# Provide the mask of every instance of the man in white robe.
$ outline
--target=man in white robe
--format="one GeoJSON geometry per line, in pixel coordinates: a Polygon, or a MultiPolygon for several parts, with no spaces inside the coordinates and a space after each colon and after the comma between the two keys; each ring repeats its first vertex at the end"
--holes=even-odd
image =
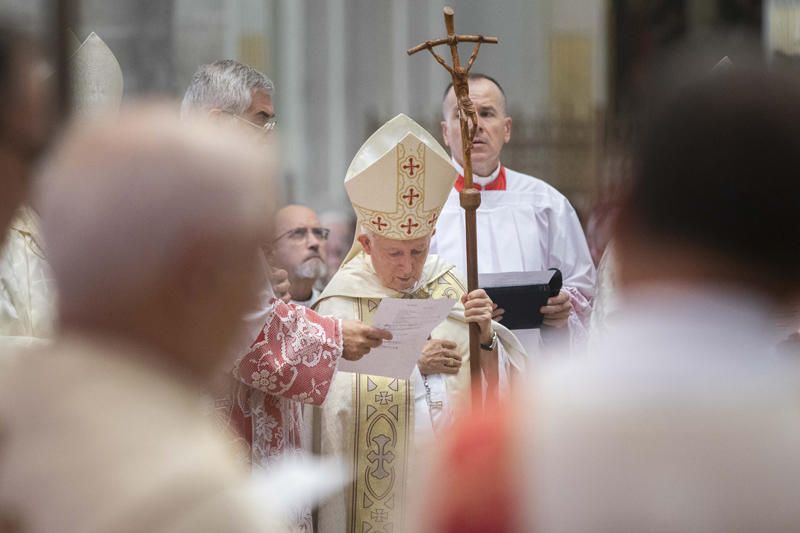
{"type": "Polygon", "coordinates": [[[47,335],[50,329],[48,314],[40,304],[41,289],[48,276],[40,269],[37,219],[29,209],[19,207],[26,199],[31,169],[48,139],[51,114],[47,107],[50,85],[44,74],[44,61],[34,43],[8,23],[3,23],[0,53],[5,60],[0,77],[0,92],[2,96],[0,134],[0,176],[6,188],[0,196],[0,246],[4,251],[4,258],[0,260],[0,346],[28,344],[32,338],[47,335]]]}
{"type": "Polygon", "coordinates": [[[345,458],[354,478],[348,489],[320,509],[320,532],[384,530],[399,529],[405,504],[406,473],[415,449],[423,450],[432,446],[469,404],[470,379],[468,323],[477,322],[481,331],[481,366],[488,389],[494,394],[508,390],[511,374],[525,367],[526,354],[512,333],[492,320],[492,302],[482,289],[468,293],[453,266],[444,260],[428,253],[431,236],[435,229],[437,217],[456,176],[447,154],[429,133],[405,115],[398,115],[375,132],[362,146],[348,169],[344,184],[359,219],[361,232],[342,268],[333,277],[317,303],[319,312],[370,323],[383,298],[451,298],[458,301],[446,320],[433,330],[412,375],[406,380],[341,372],[336,376],[321,414],[321,452],[345,458]]]}
{"type": "Polygon", "coordinates": [[[433,470],[420,532],[511,531],[618,533],[700,531],[707,533],[795,532],[800,519],[796,496],[800,488],[800,463],[796,455],[800,436],[800,362],[775,348],[781,334],[773,316],[800,303],[800,236],[793,229],[800,206],[800,85],[796,79],[739,71],[692,83],[659,107],[641,134],[631,189],[622,206],[614,240],[620,304],[612,327],[590,347],[589,357],[555,360],[540,367],[524,399],[511,409],[463,424],[441,454],[442,467],[433,470]]]}
{"type": "MultiPolygon", "coordinates": [[[[0,342],[20,346],[27,346],[41,342],[51,337],[55,320],[55,295],[50,268],[47,263],[45,249],[40,232],[39,216],[30,204],[20,208],[15,219],[12,223],[0,259],[0,342]]],[[[123,95],[123,79],[121,69],[113,53],[98,35],[92,32],[83,43],[76,43],[76,50],[70,58],[73,69],[73,86],[75,113],[79,119],[105,112],[115,113],[118,109],[123,95]]]]}
{"type": "MultiPolygon", "coordinates": [[[[554,188],[541,180],[509,169],[501,164],[502,147],[510,140],[512,119],[507,114],[505,96],[501,87],[493,78],[480,74],[472,74],[469,81],[470,95],[478,113],[478,130],[472,151],[472,167],[476,186],[481,192],[481,204],[477,212],[479,273],[536,271],[558,268],[563,274],[563,290],[542,309],[546,336],[556,328],[568,327],[571,340],[582,341],[588,328],[595,282],[595,269],[582,227],[573,208],[565,197],[554,188]]],[[[456,98],[452,86],[444,95],[442,128],[443,136],[459,175],[454,187],[441,213],[431,251],[454,264],[460,272],[466,271],[465,225],[463,210],[460,206],[459,193],[463,187],[462,150],[460,127],[456,98]]],[[[538,344],[538,331],[528,330],[521,336],[527,346],[538,344]]]]}

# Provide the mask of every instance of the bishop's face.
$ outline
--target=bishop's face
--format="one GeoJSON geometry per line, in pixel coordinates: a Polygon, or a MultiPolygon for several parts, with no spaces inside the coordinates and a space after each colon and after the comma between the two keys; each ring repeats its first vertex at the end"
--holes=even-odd
{"type": "Polygon", "coordinates": [[[371,258],[373,267],[383,286],[397,291],[404,292],[414,288],[422,277],[423,268],[428,255],[431,236],[410,240],[395,240],[376,235],[362,235],[358,239],[365,251],[371,258]]]}
{"type": "MultiPolygon", "coordinates": [[[[505,100],[499,88],[492,81],[485,79],[469,80],[469,95],[475,106],[478,116],[478,130],[473,143],[472,154],[473,172],[479,176],[488,176],[500,165],[500,155],[503,147],[511,138],[511,118],[506,115],[505,100]]],[[[463,166],[462,143],[456,96],[452,88],[443,102],[443,120],[441,124],[444,141],[456,161],[463,166]]]]}

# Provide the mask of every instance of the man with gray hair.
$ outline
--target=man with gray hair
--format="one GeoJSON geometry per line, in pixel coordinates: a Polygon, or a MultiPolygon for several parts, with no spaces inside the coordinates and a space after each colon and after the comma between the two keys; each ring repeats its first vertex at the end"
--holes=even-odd
{"type": "Polygon", "coordinates": [[[203,111],[215,118],[226,115],[254,129],[262,130],[265,134],[275,127],[275,114],[272,97],[274,90],[274,84],[267,76],[252,67],[233,60],[220,60],[200,67],[193,76],[185,94],[181,106],[181,117],[196,111],[203,111]]]}
{"type": "MultiPolygon", "coordinates": [[[[274,91],[274,84],[267,76],[250,66],[228,58],[200,66],[192,77],[182,100],[180,112],[183,119],[193,114],[206,116],[215,122],[226,121],[248,133],[253,134],[263,139],[275,127],[275,115],[272,98],[274,91]]],[[[272,268],[270,272],[272,287],[275,295],[288,302],[290,300],[288,274],[284,271],[272,268]]]]}
{"type": "Polygon", "coordinates": [[[60,334],[49,347],[35,348],[0,378],[0,472],[0,524],[42,532],[68,531],[233,532],[273,531],[276,523],[250,490],[247,473],[234,458],[232,445],[209,418],[202,399],[221,365],[230,366],[224,355],[242,325],[240,316],[250,304],[259,279],[258,247],[268,232],[262,216],[274,208],[268,185],[272,167],[262,151],[205,123],[179,124],[168,110],[138,109],[71,129],[43,171],[38,202],[51,265],[59,291],[60,334]]]}
{"type": "MultiPolygon", "coordinates": [[[[257,292],[262,298],[244,317],[250,336],[242,338],[237,346],[233,375],[236,381],[229,397],[219,402],[223,417],[250,450],[250,461],[255,466],[265,466],[278,456],[297,453],[303,446],[303,404],[321,405],[327,397],[340,357],[351,360],[358,359],[391,337],[390,332],[368,326],[357,320],[346,320],[320,315],[310,309],[274,298],[270,293],[265,275],[263,285],[257,292]]],[[[200,67],[193,77],[182,104],[182,115],[202,114],[222,127],[233,127],[263,140],[274,124],[275,115],[272,100],[273,85],[268,78],[255,69],[232,60],[222,60],[200,67]]],[[[299,509],[294,526],[301,531],[311,531],[310,509],[299,509]]],[[[262,254],[263,269],[271,269],[262,254]]]]}

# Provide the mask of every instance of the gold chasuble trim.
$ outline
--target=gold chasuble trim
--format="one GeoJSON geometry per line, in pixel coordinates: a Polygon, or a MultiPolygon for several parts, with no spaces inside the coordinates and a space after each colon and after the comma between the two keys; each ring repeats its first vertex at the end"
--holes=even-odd
{"type": "MultiPolygon", "coordinates": [[[[383,377],[356,374],[353,383],[355,430],[355,441],[353,463],[353,481],[350,499],[349,533],[389,533],[401,530],[406,497],[405,493],[409,461],[412,452],[414,396],[410,381],[383,377]]],[[[465,291],[463,286],[452,272],[447,272],[416,292],[411,298],[451,298],[459,300],[465,291]]],[[[373,316],[380,303],[380,298],[356,298],[359,320],[371,325],[373,316]]]]}
{"type": "MultiPolygon", "coordinates": [[[[413,427],[413,394],[409,381],[384,377],[355,374],[353,395],[355,411],[355,438],[351,500],[351,518],[348,531],[352,533],[387,533],[400,530],[413,427]]],[[[357,299],[359,320],[370,324],[381,299],[357,299]]]]}
{"type": "Polygon", "coordinates": [[[401,530],[402,514],[411,443],[413,396],[409,381],[357,374],[354,389],[356,442],[353,473],[352,504],[353,518],[350,529],[350,533],[387,533],[401,530]]]}

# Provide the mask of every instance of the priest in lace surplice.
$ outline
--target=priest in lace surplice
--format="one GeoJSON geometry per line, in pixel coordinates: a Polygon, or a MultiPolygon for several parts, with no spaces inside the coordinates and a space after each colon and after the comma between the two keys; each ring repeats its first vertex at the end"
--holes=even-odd
{"type": "MultiPolygon", "coordinates": [[[[270,466],[279,457],[302,452],[302,404],[318,405],[325,400],[339,358],[358,359],[387,338],[388,333],[355,321],[322,316],[304,307],[275,299],[267,274],[271,269],[262,253],[260,290],[243,318],[245,325],[231,352],[234,379],[229,393],[217,401],[217,409],[224,422],[234,430],[247,454],[247,460],[255,468],[270,466]]],[[[237,130],[266,150],[270,149],[270,131],[274,125],[273,82],[265,75],[252,67],[233,60],[220,60],[199,67],[185,93],[181,112],[188,119],[197,115],[209,120],[223,131],[229,128],[237,130]]],[[[301,508],[294,513],[293,528],[298,531],[311,531],[311,509],[301,508]]]]}
{"type": "Polygon", "coordinates": [[[273,297],[268,305],[266,323],[251,349],[237,360],[233,373],[237,380],[229,413],[230,424],[250,449],[250,460],[253,465],[265,465],[275,458],[301,451],[303,428],[303,404],[319,405],[325,400],[344,347],[341,320],[333,317],[322,316],[300,305],[285,303],[273,297]]]}
{"type": "Polygon", "coordinates": [[[347,259],[321,296],[316,308],[322,313],[371,323],[382,298],[451,298],[457,302],[447,318],[433,330],[412,374],[407,380],[341,372],[335,377],[321,414],[321,453],[343,457],[350,469],[353,483],[321,508],[319,528],[322,533],[345,531],[387,531],[401,529],[406,496],[406,474],[415,451],[427,451],[449,427],[454,418],[469,408],[470,386],[468,322],[476,322],[481,330],[481,365],[484,383],[490,391],[507,392],[512,376],[525,366],[526,353],[512,333],[491,320],[492,302],[482,289],[467,293],[464,282],[451,264],[427,252],[438,215],[457,175],[445,151],[428,132],[405,115],[397,115],[367,140],[349,167],[344,184],[359,219],[360,233],[347,259]]]}

